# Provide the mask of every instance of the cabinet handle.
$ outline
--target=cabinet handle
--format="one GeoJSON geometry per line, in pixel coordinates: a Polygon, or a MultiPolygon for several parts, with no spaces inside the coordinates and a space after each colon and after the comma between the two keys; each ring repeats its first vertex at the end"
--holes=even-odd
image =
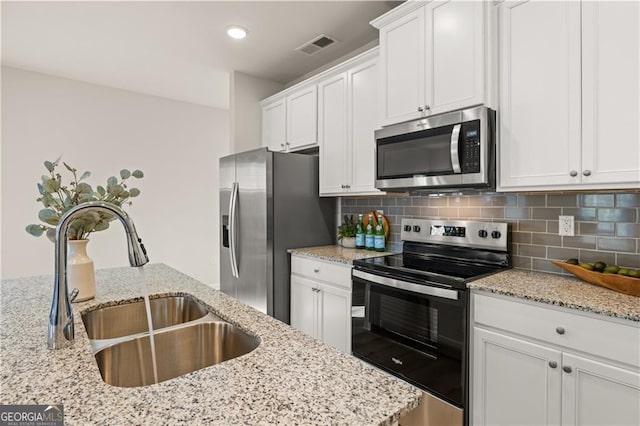
{"type": "Polygon", "coordinates": [[[285,145],[286,144],[282,143],[280,144],[283,149],[285,146],[285,145]]]}
{"type": "Polygon", "coordinates": [[[571,170],[573,171],[569,171],[571,172],[569,173],[571,177],[576,177],[578,174],[579,173],[575,170],[571,170]]]}
{"type": "Polygon", "coordinates": [[[314,268],[314,273],[317,273],[321,270],[319,268],[314,268]]]}
{"type": "Polygon", "coordinates": [[[555,369],[557,366],[557,362],[555,361],[549,361],[548,365],[550,365],[548,366],[555,369]]]}
{"type": "Polygon", "coordinates": [[[562,327],[556,327],[556,332],[561,335],[563,335],[565,333],[565,329],[562,327]]]}
{"type": "Polygon", "coordinates": [[[429,105],[425,105],[424,110],[425,108],[425,112],[426,111],[430,110],[430,106],[429,105]]]}
{"type": "Polygon", "coordinates": [[[572,372],[572,368],[569,366],[563,366],[563,371],[567,373],[571,373],[572,372]]]}
{"type": "Polygon", "coordinates": [[[350,185],[345,185],[345,188],[349,189],[350,187],[350,185]]]}
{"type": "Polygon", "coordinates": [[[418,107],[417,110],[419,112],[423,112],[423,108],[422,107],[418,107]]]}
{"type": "Polygon", "coordinates": [[[591,175],[591,171],[589,170],[584,170],[583,173],[584,176],[589,176],[591,175]]]}

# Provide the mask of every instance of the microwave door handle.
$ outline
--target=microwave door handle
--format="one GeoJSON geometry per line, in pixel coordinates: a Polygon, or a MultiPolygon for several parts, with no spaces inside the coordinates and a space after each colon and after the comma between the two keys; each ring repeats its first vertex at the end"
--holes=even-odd
{"type": "Polygon", "coordinates": [[[450,143],[451,151],[451,162],[454,173],[459,174],[461,173],[459,158],[459,136],[461,128],[461,124],[456,124],[453,129],[451,136],[451,145],[450,143]]]}
{"type": "Polygon", "coordinates": [[[236,216],[237,212],[237,203],[239,187],[238,183],[234,182],[232,186],[232,191],[229,209],[229,215],[230,227],[229,236],[230,256],[231,270],[233,278],[239,278],[239,273],[237,261],[236,244],[236,238],[237,230],[236,232],[237,220],[236,216]]]}

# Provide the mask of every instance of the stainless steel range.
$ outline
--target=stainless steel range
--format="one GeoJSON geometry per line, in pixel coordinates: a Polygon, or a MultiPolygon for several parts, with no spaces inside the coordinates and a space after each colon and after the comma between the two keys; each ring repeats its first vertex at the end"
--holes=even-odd
{"type": "Polygon", "coordinates": [[[415,219],[403,218],[401,236],[403,243],[403,253],[354,261],[352,308],[352,351],[354,355],[413,384],[457,409],[462,420],[467,400],[467,368],[468,298],[466,284],[475,279],[509,268],[510,260],[507,243],[507,223],[415,219]]]}

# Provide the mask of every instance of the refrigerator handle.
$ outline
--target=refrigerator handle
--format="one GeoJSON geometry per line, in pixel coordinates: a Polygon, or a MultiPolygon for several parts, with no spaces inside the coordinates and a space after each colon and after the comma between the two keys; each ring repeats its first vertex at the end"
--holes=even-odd
{"type": "Polygon", "coordinates": [[[238,278],[239,276],[236,253],[236,225],[237,221],[236,219],[238,191],[239,187],[238,183],[234,182],[232,186],[232,191],[229,209],[230,230],[229,235],[230,254],[231,270],[233,277],[238,278]]]}

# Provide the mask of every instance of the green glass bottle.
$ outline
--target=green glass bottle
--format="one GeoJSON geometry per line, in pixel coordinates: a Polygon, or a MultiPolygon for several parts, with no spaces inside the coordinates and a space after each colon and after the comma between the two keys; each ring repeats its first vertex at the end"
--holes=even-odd
{"type": "Polygon", "coordinates": [[[377,223],[375,228],[374,243],[374,247],[375,251],[380,252],[384,252],[385,248],[385,232],[383,224],[383,219],[382,215],[377,215],[377,223]]]}
{"type": "Polygon", "coordinates": [[[355,240],[356,248],[359,249],[365,249],[365,228],[363,222],[363,214],[359,214],[358,217],[358,221],[356,227],[356,233],[355,240]]]}
{"type": "Polygon", "coordinates": [[[372,251],[375,249],[374,244],[374,235],[375,231],[374,226],[374,221],[373,214],[368,214],[368,222],[365,231],[365,246],[366,250],[372,251]]]}

